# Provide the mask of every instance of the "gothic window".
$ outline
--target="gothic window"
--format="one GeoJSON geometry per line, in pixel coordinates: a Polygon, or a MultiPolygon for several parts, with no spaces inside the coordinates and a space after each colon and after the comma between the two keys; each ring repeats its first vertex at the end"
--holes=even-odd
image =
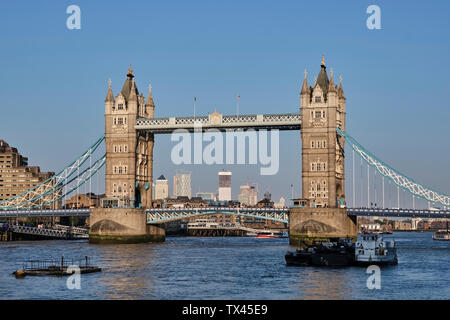
{"type": "Polygon", "coordinates": [[[118,146],[114,145],[114,150],[115,154],[117,151],[117,147],[118,146]]]}
{"type": "Polygon", "coordinates": [[[117,120],[117,124],[120,125],[122,125],[124,123],[123,118],[118,118],[117,120]]]}
{"type": "Polygon", "coordinates": [[[115,175],[117,172],[117,168],[115,165],[113,169],[114,173],[115,175]]]}
{"type": "Polygon", "coordinates": [[[314,148],[314,141],[311,141],[311,148],[314,148]]]}
{"type": "Polygon", "coordinates": [[[113,124],[116,125],[117,123],[116,118],[113,119],[113,124]]]}
{"type": "Polygon", "coordinates": [[[325,118],[326,116],[325,111],[322,111],[322,117],[325,118]]]}
{"type": "Polygon", "coordinates": [[[124,148],[124,152],[127,152],[127,145],[125,145],[124,148]]]}
{"type": "Polygon", "coordinates": [[[118,193],[121,193],[122,191],[122,189],[119,185],[118,189],[118,193]]]}
{"type": "Polygon", "coordinates": [[[119,174],[122,174],[122,166],[119,166],[119,174]]]}
{"type": "Polygon", "coordinates": [[[322,116],[322,111],[316,111],[315,114],[315,118],[321,118],[322,116]]]}
{"type": "Polygon", "coordinates": [[[323,144],[323,148],[326,148],[326,141],[325,140],[321,143],[323,144]]]}
{"type": "Polygon", "coordinates": [[[321,101],[321,97],[320,96],[316,96],[315,98],[315,102],[318,103],[322,102],[321,101]]]}
{"type": "Polygon", "coordinates": [[[122,146],[119,146],[119,152],[122,152],[122,146]]]}
{"type": "Polygon", "coordinates": [[[123,103],[119,103],[118,106],[118,110],[123,110],[123,103]]]}

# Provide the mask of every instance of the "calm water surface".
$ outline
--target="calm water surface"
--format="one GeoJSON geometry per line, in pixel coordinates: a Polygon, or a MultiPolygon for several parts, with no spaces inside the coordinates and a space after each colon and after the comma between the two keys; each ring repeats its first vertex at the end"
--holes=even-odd
{"type": "Polygon", "coordinates": [[[393,237],[397,240],[399,265],[381,268],[381,290],[369,290],[366,285],[368,275],[365,268],[355,267],[340,268],[286,267],[284,257],[288,244],[288,239],[222,238],[197,238],[193,237],[167,238],[165,243],[130,245],[92,245],[84,241],[0,242],[0,299],[7,299],[450,299],[450,242],[433,241],[430,233],[396,233],[393,237]],[[11,273],[21,267],[23,261],[29,259],[57,259],[63,255],[68,259],[89,256],[94,264],[103,267],[102,273],[81,275],[81,290],[69,290],[66,286],[67,277],[27,277],[17,280],[11,273]]]}

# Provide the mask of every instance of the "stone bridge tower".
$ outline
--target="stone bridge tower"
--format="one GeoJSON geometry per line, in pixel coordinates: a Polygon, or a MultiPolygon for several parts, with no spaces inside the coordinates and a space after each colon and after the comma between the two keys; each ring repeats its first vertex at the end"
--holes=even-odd
{"type": "Polygon", "coordinates": [[[105,137],[107,161],[106,162],[105,193],[110,206],[151,208],[153,156],[154,138],[153,134],[140,133],[134,128],[137,118],[154,118],[154,103],[150,86],[147,101],[137,88],[132,70],[130,65],[126,79],[120,92],[115,99],[110,84],[105,101],[105,137]]]}
{"type": "Polygon", "coordinates": [[[145,208],[151,208],[152,204],[153,158],[154,136],[152,133],[139,132],[135,127],[137,118],[153,118],[155,108],[150,85],[147,99],[138,91],[135,81],[133,71],[130,66],[122,89],[115,98],[113,94],[110,81],[105,103],[105,134],[106,156],[105,190],[106,198],[102,200],[101,208],[93,209],[90,216],[90,242],[99,243],[129,243],[153,241],[164,241],[165,235],[164,229],[146,224],[145,208]]]}
{"type": "Polygon", "coordinates": [[[339,80],[339,87],[335,84],[332,70],[329,79],[323,57],[320,70],[313,87],[309,86],[305,73],[300,95],[300,110],[302,121],[301,135],[302,145],[302,201],[302,208],[297,207],[291,210],[290,223],[291,242],[296,242],[300,239],[308,238],[323,239],[346,237],[354,238],[356,234],[356,223],[346,215],[344,163],[344,139],[337,134],[336,126],[345,132],[345,107],[346,101],[342,85],[342,79],[339,80]]]}

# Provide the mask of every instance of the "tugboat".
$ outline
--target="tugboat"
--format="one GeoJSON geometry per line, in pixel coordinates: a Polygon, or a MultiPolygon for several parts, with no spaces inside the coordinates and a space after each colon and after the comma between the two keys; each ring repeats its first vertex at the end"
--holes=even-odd
{"type": "Polygon", "coordinates": [[[384,241],[383,236],[376,234],[364,234],[359,241],[356,242],[355,251],[355,264],[364,266],[373,265],[394,265],[398,263],[397,254],[394,240],[388,241],[384,241]]]}
{"type": "Polygon", "coordinates": [[[294,252],[287,252],[285,256],[286,263],[288,266],[297,265],[305,266],[309,265],[316,266],[324,266],[337,267],[351,265],[354,261],[354,247],[347,241],[343,240],[339,240],[335,242],[322,242],[316,243],[301,250],[298,249],[294,252]]]}

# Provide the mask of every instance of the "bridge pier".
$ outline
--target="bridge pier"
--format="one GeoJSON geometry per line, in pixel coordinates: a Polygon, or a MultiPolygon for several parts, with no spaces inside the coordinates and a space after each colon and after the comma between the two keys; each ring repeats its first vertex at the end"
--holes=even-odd
{"type": "Polygon", "coordinates": [[[141,208],[96,208],[91,210],[90,221],[89,243],[98,244],[121,243],[165,242],[165,232],[164,228],[154,225],[147,225],[145,209],[141,208]]]}
{"type": "Polygon", "coordinates": [[[290,244],[300,246],[300,241],[305,241],[307,244],[313,241],[329,241],[334,238],[349,238],[356,242],[357,230],[356,219],[355,215],[351,217],[347,215],[347,209],[343,208],[301,208],[295,207],[290,209],[289,220],[289,240],[290,244]]]}

